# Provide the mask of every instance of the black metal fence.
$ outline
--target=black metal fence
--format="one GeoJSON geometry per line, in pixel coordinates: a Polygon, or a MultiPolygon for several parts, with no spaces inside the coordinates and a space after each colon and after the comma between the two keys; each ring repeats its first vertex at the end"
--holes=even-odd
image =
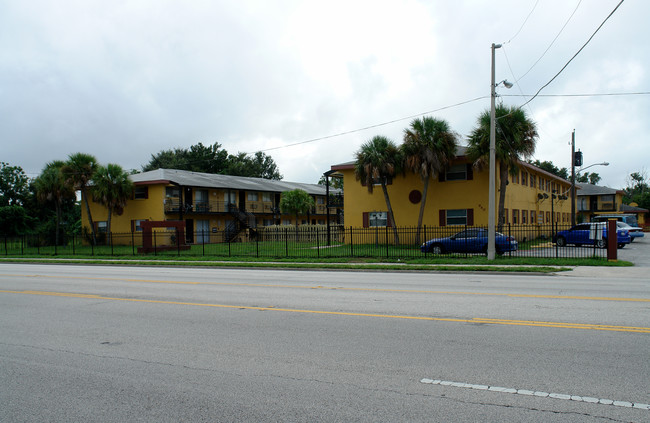
{"type": "MultiPolygon", "coordinates": [[[[473,226],[421,227],[419,233],[416,227],[397,227],[397,238],[393,228],[383,227],[359,228],[335,226],[305,225],[265,227],[242,231],[239,235],[231,240],[221,231],[195,231],[188,236],[175,230],[154,230],[151,239],[151,245],[143,246],[143,232],[99,234],[97,244],[93,245],[88,236],[75,235],[65,237],[59,245],[54,245],[50,238],[38,235],[27,235],[18,237],[0,236],[0,254],[7,256],[141,256],[148,255],[161,256],[236,257],[313,259],[324,258],[384,258],[388,259],[407,258],[428,258],[439,256],[468,257],[486,255],[486,228],[473,226]],[[434,239],[442,248],[421,248],[423,243],[434,239]],[[457,245],[453,248],[447,245],[453,242],[457,245]],[[468,231],[475,235],[464,236],[468,231]]],[[[568,229],[568,225],[509,225],[502,226],[497,238],[497,254],[507,257],[579,258],[606,257],[606,249],[587,244],[560,246],[554,243],[555,235],[560,231],[568,229]],[[509,246],[513,251],[508,251],[504,246],[509,246]]]]}

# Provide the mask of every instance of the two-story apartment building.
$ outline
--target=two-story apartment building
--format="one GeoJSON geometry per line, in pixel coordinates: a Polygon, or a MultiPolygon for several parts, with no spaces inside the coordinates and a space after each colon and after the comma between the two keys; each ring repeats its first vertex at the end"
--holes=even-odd
{"type": "MultiPolygon", "coordinates": [[[[488,169],[476,169],[466,156],[464,147],[459,147],[452,165],[448,170],[430,181],[425,210],[423,224],[429,226],[479,225],[484,226],[488,224],[488,204],[489,180],[488,169]]],[[[520,162],[517,173],[509,176],[506,192],[504,224],[525,225],[534,230],[551,222],[568,225],[571,221],[570,182],[527,163],[520,162]]],[[[393,225],[389,222],[387,209],[381,189],[375,189],[372,194],[355,178],[353,161],[332,166],[331,168],[344,176],[344,218],[346,226],[365,227],[393,225]]],[[[388,181],[388,191],[395,216],[396,225],[402,227],[417,225],[422,195],[422,182],[420,176],[410,172],[396,175],[388,181]]],[[[499,171],[497,174],[497,189],[495,202],[498,206],[499,171]]]]}
{"type": "Polygon", "coordinates": [[[640,226],[645,226],[645,216],[647,210],[637,207],[623,204],[624,190],[617,189],[585,183],[577,183],[576,207],[577,211],[578,221],[585,222],[591,221],[596,217],[600,215],[623,214],[631,214],[635,216],[640,226]]]}
{"type": "MultiPolygon", "coordinates": [[[[207,234],[218,232],[231,239],[245,229],[274,225],[316,224],[336,223],[337,209],[333,207],[327,208],[326,187],[321,185],[225,175],[202,173],[171,169],[159,169],[129,176],[135,185],[134,195],[127,203],[120,215],[113,215],[111,222],[111,233],[140,232],[142,221],[185,221],[186,243],[207,243],[207,234]],[[314,198],[315,206],[309,213],[298,217],[281,213],[279,205],[282,193],[296,189],[304,190],[314,198]]],[[[91,201],[91,212],[98,231],[106,228],[107,210],[98,203],[91,201]]],[[[87,215],[82,212],[82,225],[88,229],[87,215]]],[[[340,194],[339,190],[330,189],[330,194],[335,196],[340,194]]]]}

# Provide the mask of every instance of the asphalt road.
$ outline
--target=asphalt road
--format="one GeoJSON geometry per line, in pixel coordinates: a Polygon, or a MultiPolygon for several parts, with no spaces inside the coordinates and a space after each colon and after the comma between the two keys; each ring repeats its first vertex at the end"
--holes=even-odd
{"type": "Polygon", "coordinates": [[[649,355],[650,339],[650,281],[639,269],[593,272],[588,269],[564,275],[539,276],[525,275],[298,271],[0,264],[0,420],[4,422],[87,421],[522,421],[532,422],[650,421],[649,355]]]}

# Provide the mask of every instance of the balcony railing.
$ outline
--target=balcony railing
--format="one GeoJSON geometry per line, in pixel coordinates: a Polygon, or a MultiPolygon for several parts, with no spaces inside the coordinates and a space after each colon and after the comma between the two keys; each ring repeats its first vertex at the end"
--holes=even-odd
{"type": "MultiPolygon", "coordinates": [[[[232,203],[226,203],[222,201],[195,202],[191,204],[181,205],[178,200],[172,199],[166,199],[164,205],[164,212],[167,214],[178,214],[181,210],[181,206],[183,214],[209,214],[230,213],[233,207],[239,210],[239,205],[232,203]]],[[[280,208],[272,205],[259,202],[251,202],[246,204],[245,210],[240,210],[241,211],[258,215],[281,215],[280,208]]],[[[319,215],[323,215],[327,214],[327,207],[323,204],[317,204],[310,212],[310,214],[319,215]]]]}

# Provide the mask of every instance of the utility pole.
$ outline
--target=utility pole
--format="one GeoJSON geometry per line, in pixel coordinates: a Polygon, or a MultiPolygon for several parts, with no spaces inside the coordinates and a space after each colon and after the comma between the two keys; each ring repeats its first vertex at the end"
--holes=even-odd
{"type": "Polygon", "coordinates": [[[574,226],[576,225],[576,196],[575,173],[575,128],[572,133],[571,148],[571,193],[570,191],[571,199],[571,225],[574,226]]]}

